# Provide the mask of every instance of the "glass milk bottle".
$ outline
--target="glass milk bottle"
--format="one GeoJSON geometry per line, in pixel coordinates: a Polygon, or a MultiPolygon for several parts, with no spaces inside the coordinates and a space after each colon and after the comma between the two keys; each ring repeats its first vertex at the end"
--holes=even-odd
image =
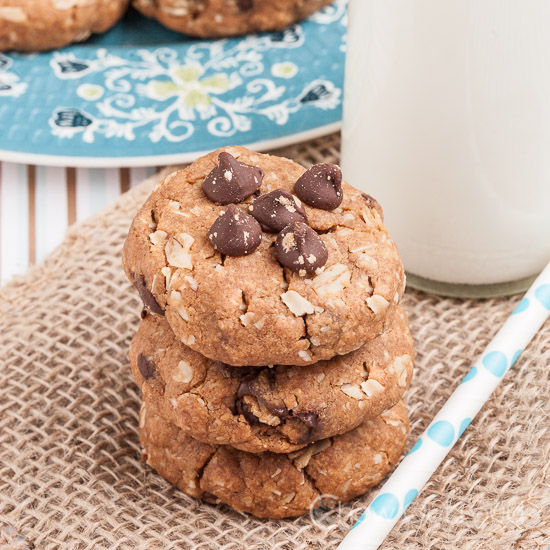
{"type": "Polygon", "coordinates": [[[346,180],[377,198],[384,208],[386,223],[402,254],[410,285],[443,294],[463,296],[490,296],[521,291],[550,258],[550,0],[350,0],[350,5],[342,154],[342,166],[346,180]]]}

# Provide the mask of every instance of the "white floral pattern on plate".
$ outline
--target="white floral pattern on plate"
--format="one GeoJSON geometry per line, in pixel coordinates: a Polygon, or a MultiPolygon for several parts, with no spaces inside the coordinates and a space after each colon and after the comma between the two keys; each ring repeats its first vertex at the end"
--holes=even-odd
{"type": "Polygon", "coordinates": [[[5,55],[0,54],[0,97],[5,96],[18,97],[25,93],[27,88],[27,84],[20,81],[20,78],[16,74],[9,71],[10,68],[13,64],[12,59],[5,55]]]}
{"type": "Polygon", "coordinates": [[[336,0],[333,4],[301,24],[294,25],[282,31],[222,40],[190,40],[153,47],[130,47],[72,46],[62,51],[34,56],[0,56],[0,122],[13,127],[10,139],[0,140],[0,150],[59,156],[62,149],[64,157],[126,158],[146,154],[150,157],[205,150],[233,143],[254,143],[336,124],[341,118],[341,110],[345,44],[346,0],[336,0]],[[25,102],[40,124],[25,133],[22,120],[9,121],[10,104],[2,105],[3,97],[19,98],[18,108],[25,102]],[[44,80],[44,92],[37,84],[37,78],[44,80]]]}

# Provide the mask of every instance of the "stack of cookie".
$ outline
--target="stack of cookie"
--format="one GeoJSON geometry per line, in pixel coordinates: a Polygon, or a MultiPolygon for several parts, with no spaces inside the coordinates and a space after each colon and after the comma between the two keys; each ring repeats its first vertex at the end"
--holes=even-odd
{"type": "Polygon", "coordinates": [[[383,478],[403,451],[408,431],[408,417],[400,400],[411,379],[414,353],[406,317],[399,304],[404,288],[404,271],[396,248],[383,225],[381,208],[374,199],[343,182],[338,166],[319,163],[308,170],[287,159],[255,153],[241,147],[229,147],[200,158],[188,168],[169,175],[152,193],[133,221],[124,249],[124,269],[145,303],[140,327],[131,345],[130,357],[133,375],[144,395],[139,424],[146,462],[189,495],[211,502],[221,502],[261,517],[288,517],[302,514],[330,499],[344,501],[366,492],[383,478]]]}

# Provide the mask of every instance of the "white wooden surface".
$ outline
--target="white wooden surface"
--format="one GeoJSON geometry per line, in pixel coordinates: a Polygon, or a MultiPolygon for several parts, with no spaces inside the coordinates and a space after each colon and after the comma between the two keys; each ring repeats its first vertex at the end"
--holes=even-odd
{"type": "Polygon", "coordinates": [[[155,173],[158,168],[83,169],[42,167],[0,162],[0,286],[9,281],[14,275],[25,273],[30,265],[38,263],[61,242],[68,227],[75,222],[86,218],[110,203],[125,191],[155,173]]]}

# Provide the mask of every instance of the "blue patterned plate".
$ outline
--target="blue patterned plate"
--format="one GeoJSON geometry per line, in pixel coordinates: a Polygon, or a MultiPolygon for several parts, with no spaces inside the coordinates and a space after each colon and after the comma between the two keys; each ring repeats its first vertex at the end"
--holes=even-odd
{"type": "Polygon", "coordinates": [[[191,160],[199,154],[229,144],[246,144],[260,150],[284,145],[325,134],[338,128],[341,120],[345,48],[346,0],[337,1],[306,21],[278,32],[215,41],[184,38],[131,11],[121,23],[107,34],[57,52],[34,55],[0,55],[0,160],[48,165],[99,166],[161,165],[191,160]]]}

